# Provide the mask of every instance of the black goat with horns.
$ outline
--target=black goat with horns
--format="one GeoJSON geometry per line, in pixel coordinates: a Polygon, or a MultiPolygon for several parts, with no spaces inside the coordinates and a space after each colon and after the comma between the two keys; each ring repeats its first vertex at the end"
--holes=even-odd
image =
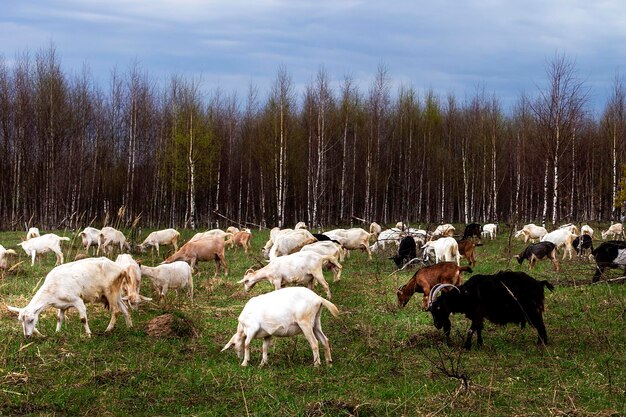
{"type": "Polygon", "coordinates": [[[528,321],[538,332],[538,343],[547,344],[548,340],[543,320],[544,300],[544,286],[552,291],[554,287],[547,281],[538,281],[523,272],[503,271],[493,275],[475,275],[458,287],[447,284],[442,285],[431,291],[431,302],[428,308],[433,317],[434,323],[437,329],[443,329],[449,344],[451,323],[449,317],[450,313],[463,313],[472,322],[465,343],[465,348],[470,350],[473,333],[477,332],[477,343],[479,347],[483,344],[482,333],[483,323],[485,318],[493,323],[503,325],[509,323],[519,324],[523,329],[528,321]],[[452,290],[437,295],[444,287],[452,287],[452,290]]]}

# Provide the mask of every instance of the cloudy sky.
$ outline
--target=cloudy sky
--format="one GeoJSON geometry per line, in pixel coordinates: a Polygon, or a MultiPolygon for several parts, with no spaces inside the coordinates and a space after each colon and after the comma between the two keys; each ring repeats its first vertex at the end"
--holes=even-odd
{"type": "Polygon", "coordinates": [[[386,66],[393,91],[401,84],[412,84],[419,92],[431,88],[441,95],[452,93],[461,98],[472,96],[482,89],[499,97],[506,108],[523,93],[533,95],[547,84],[546,66],[559,53],[576,64],[577,74],[591,90],[590,101],[593,108],[602,109],[617,76],[626,72],[626,4],[623,0],[528,0],[520,1],[488,0],[390,1],[332,0],[301,1],[267,0],[247,1],[231,0],[0,0],[0,54],[10,64],[18,52],[35,53],[53,43],[66,73],[80,72],[86,64],[96,80],[105,85],[113,68],[125,72],[135,61],[154,78],[166,80],[173,74],[200,77],[207,90],[219,87],[228,92],[237,91],[244,95],[251,83],[266,92],[281,66],[287,70],[298,89],[310,82],[322,66],[337,83],[349,74],[365,92],[380,65],[386,66]]]}

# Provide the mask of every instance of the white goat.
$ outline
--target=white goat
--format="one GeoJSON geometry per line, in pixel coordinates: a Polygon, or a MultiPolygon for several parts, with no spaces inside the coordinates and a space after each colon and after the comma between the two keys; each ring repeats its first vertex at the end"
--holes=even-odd
{"type": "Polygon", "coordinates": [[[564,246],[565,249],[562,260],[569,254],[570,261],[573,257],[574,250],[572,244],[577,235],[570,232],[569,228],[565,227],[566,228],[560,228],[544,235],[541,239],[542,242],[546,241],[554,243],[557,249],[560,247],[564,246]]]}
{"type": "Polygon", "coordinates": [[[343,248],[349,251],[359,249],[368,252],[368,258],[371,262],[371,250],[369,245],[370,233],[361,228],[352,228],[350,229],[335,229],[328,232],[324,232],[324,234],[332,239],[340,242],[343,248]]]}
{"type": "Polygon", "coordinates": [[[58,308],[56,332],[60,331],[64,318],[66,310],[72,307],[77,309],[87,335],[91,337],[91,331],[88,325],[86,303],[99,301],[111,310],[111,319],[105,332],[111,331],[116,322],[116,316],[119,311],[124,314],[127,326],[132,328],[132,321],[128,311],[122,300],[121,292],[124,282],[129,279],[126,270],[114,262],[106,258],[89,258],[56,267],[49,272],[42,285],[25,308],[7,307],[10,311],[19,313],[18,320],[22,325],[24,336],[29,337],[34,333],[40,335],[37,326],[40,313],[47,307],[58,308]]]}
{"type": "Polygon", "coordinates": [[[0,247],[0,269],[6,269],[7,265],[7,260],[6,255],[17,255],[16,251],[12,249],[5,249],[1,244],[0,247]]]}
{"type": "Polygon", "coordinates": [[[606,239],[610,234],[613,238],[620,236],[621,234],[622,238],[626,238],[626,234],[624,233],[624,229],[622,224],[620,223],[615,223],[610,226],[606,231],[602,231],[601,233],[602,239],[606,239]]]}
{"type": "Polygon", "coordinates": [[[140,266],[129,254],[119,254],[114,262],[119,265],[127,271],[129,278],[123,285],[123,292],[127,293],[122,299],[128,301],[132,309],[137,309],[138,305],[143,301],[151,301],[151,298],[140,295],[141,281],[142,276],[140,266]]]}
{"type": "Polygon", "coordinates": [[[203,239],[208,238],[218,237],[224,239],[233,235],[229,232],[225,232],[220,229],[213,229],[208,231],[195,234],[189,241],[190,242],[191,242],[203,239]]]}
{"type": "Polygon", "coordinates": [[[559,227],[559,229],[563,229],[567,230],[576,235],[578,235],[578,227],[575,225],[571,223],[569,223],[559,227]]]}
{"type": "Polygon", "coordinates": [[[497,236],[497,225],[492,223],[488,223],[490,224],[486,224],[483,226],[483,230],[482,232],[483,236],[488,236],[492,240],[496,238],[497,236]]]}
{"type": "Polygon", "coordinates": [[[294,226],[294,230],[304,229],[308,229],[307,224],[304,222],[299,222],[294,226]]]}
{"type": "Polygon", "coordinates": [[[150,267],[141,265],[141,274],[150,279],[153,285],[159,292],[159,302],[165,296],[168,290],[176,290],[187,287],[189,296],[193,304],[193,286],[192,269],[189,264],[183,261],[175,261],[168,264],[161,264],[155,267],[150,267]]]}
{"type": "Polygon", "coordinates": [[[531,223],[526,225],[520,230],[515,233],[515,238],[524,237],[524,241],[526,244],[529,240],[533,242],[537,239],[541,239],[548,232],[545,228],[541,226],[537,226],[531,223]]]}
{"type": "Polygon", "coordinates": [[[249,269],[246,272],[243,279],[237,282],[244,284],[245,291],[249,292],[252,287],[260,281],[267,280],[273,285],[276,290],[287,284],[294,284],[307,285],[311,290],[315,282],[320,283],[326,292],[328,299],[331,299],[330,289],[323,275],[323,265],[327,262],[329,262],[339,269],[343,268],[333,256],[323,256],[311,251],[304,251],[276,258],[267,265],[256,271],[249,269]]]}
{"type": "Polygon", "coordinates": [[[434,241],[428,241],[423,247],[425,260],[428,260],[429,253],[434,252],[435,258],[435,263],[446,261],[456,261],[457,265],[460,265],[460,255],[457,241],[451,237],[444,237],[434,241]]]}
{"type": "Polygon", "coordinates": [[[593,239],[594,230],[588,225],[586,224],[581,227],[581,233],[582,235],[586,234],[590,236],[593,239]]]}
{"type": "Polygon", "coordinates": [[[130,246],[127,242],[125,237],[122,232],[112,227],[103,227],[99,235],[98,253],[102,253],[112,255],[114,246],[118,245],[121,253],[125,250],[130,250],[130,246]]]}
{"type": "Polygon", "coordinates": [[[28,231],[26,236],[26,240],[28,240],[35,237],[39,237],[40,235],[39,229],[36,227],[30,227],[28,231]]]}
{"type": "MultiPolygon", "coordinates": [[[[331,256],[336,259],[343,260],[343,248],[339,245],[332,241],[320,241],[305,245],[300,251],[302,252],[311,251],[319,254],[323,256],[331,256]]],[[[338,268],[333,264],[328,261],[324,264],[331,269],[333,273],[333,280],[336,281],[340,280],[342,268],[338,268]]]]}
{"type": "Polygon", "coordinates": [[[263,339],[263,346],[261,366],[268,363],[268,352],[272,337],[288,337],[303,333],[310,345],[313,353],[314,366],[320,366],[319,343],[323,345],[326,364],[330,365],[332,361],[329,340],[323,332],[321,325],[321,310],[323,305],[334,317],[338,317],[339,311],[335,305],[306,288],[293,287],[282,289],[251,298],[244,307],[238,319],[237,331],[223,348],[222,352],[233,346],[239,358],[244,357],[241,366],[247,366],[250,359],[250,344],[253,339],[263,339]]]}
{"type": "Polygon", "coordinates": [[[373,238],[377,238],[382,231],[382,230],[381,226],[377,223],[376,222],[372,222],[369,228],[370,234],[373,238]]]}
{"type": "Polygon", "coordinates": [[[451,224],[442,224],[444,225],[439,225],[435,230],[432,235],[433,239],[435,237],[443,236],[446,237],[450,237],[454,235],[455,229],[451,224]]]}
{"type": "Polygon", "coordinates": [[[307,229],[298,229],[293,231],[281,234],[277,237],[269,253],[269,259],[272,260],[278,257],[290,254],[299,251],[303,246],[318,241],[307,229]]]}
{"type": "Polygon", "coordinates": [[[143,252],[150,246],[157,252],[157,256],[160,256],[160,245],[173,245],[175,253],[178,249],[178,245],[177,243],[180,237],[180,233],[174,229],[171,228],[152,232],[148,235],[142,244],[138,245],[139,249],[143,252]]]}
{"type": "Polygon", "coordinates": [[[234,226],[230,226],[226,229],[226,233],[230,233],[234,235],[240,231],[240,229],[234,226]]]}
{"type": "Polygon", "coordinates": [[[99,238],[101,231],[98,229],[91,227],[86,227],[80,234],[85,252],[87,252],[91,246],[96,246],[96,249],[99,245],[99,238]]]}
{"type": "Polygon", "coordinates": [[[61,241],[69,241],[70,237],[61,237],[55,234],[52,233],[41,236],[32,238],[17,244],[22,247],[28,256],[32,258],[31,266],[34,266],[35,258],[38,254],[42,254],[48,252],[55,252],[57,260],[55,266],[63,264],[64,258],[61,248],[61,241]]]}
{"type": "Polygon", "coordinates": [[[270,238],[262,249],[262,252],[265,259],[269,259],[269,255],[274,243],[280,235],[288,233],[293,231],[294,229],[287,228],[282,230],[278,227],[274,227],[274,228],[270,230],[270,238]]]}
{"type": "Polygon", "coordinates": [[[385,250],[387,244],[393,244],[397,247],[402,236],[402,231],[398,228],[391,228],[383,231],[377,236],[377,240],[374,244],[370,246],[370,250],[375,253],[385,250]]]}

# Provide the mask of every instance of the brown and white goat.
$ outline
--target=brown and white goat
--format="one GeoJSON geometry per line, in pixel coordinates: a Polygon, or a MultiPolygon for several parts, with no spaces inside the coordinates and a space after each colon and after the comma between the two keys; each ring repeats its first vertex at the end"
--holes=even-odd
{"type": "Polygon", "coordinates": [[[229,244],[231,249],[235,246],[235,251],[241,245],[244,249],[245,252],[247,255],[249,247],[251,250],[251,245],[250,241],[253,235],[247,230],[242,230],[244,231],[239,231],[234,233],[226,242],[226,244],[229,244]]]}
{"type": "Polygon", "coordinates": [[[462,272],[466,271],[471,273],[472,269],[469,266],[465,267],[460,267],[454,262],[442,262],[434,265],[425,267],[416,272],[410,280],[405,284],[398,288],[397,292],[398,304],[399,307],[404,307],[408,302],[415,292],[424,293],[422,307],[427,309],[431,289],[438,284],[451,284],[457,286],[462,283],[462,272]]]}

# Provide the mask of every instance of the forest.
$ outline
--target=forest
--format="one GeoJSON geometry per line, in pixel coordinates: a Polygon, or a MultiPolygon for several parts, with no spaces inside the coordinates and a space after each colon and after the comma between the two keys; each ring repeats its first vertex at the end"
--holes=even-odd
{"type": "MultiPolygon", "coordinates": [[[[387,69],[381,64],[365,90],[349,75],[337,81],[322,67],[303,88],[295,85],[286,67],[279,67],[271,86],[248,86],[245,97],[220,90],[204,91],[201,80],[172,75],[167,81],[158,80],[135,63],[123,72],[113,68],[107,85],[96,82],[86,65],[80,73],[68,73],[53,45],[33,53],[21,51],[13,60],[0,59],[0,230],[17,230],[33,224],[45,228],[78,228],[91,223],[101,225],[117,217],[128,224],[139,221],[143,226],[201,228],[224,225],[225,219],[251,227],[287,226],[303,220],[313,227],[348,223],[355,218],[381,222],[503,222],[536,221],[546,223],[619,220],[622,211],[615,204],[626,156],[626,85],[617,74],[602,110],[595,115],[589,105],[590,90],[578,76],[575,63],[564,55],[557,55],[545,65],[546,81],[531,94],[521,94],[512,109],[504,109],[498,97],[479,88],[472,97],[442,96],[404,84],[394,90],[387,69]]],[[[429,80],[415,80],[427,86],[429,80]]]]}

